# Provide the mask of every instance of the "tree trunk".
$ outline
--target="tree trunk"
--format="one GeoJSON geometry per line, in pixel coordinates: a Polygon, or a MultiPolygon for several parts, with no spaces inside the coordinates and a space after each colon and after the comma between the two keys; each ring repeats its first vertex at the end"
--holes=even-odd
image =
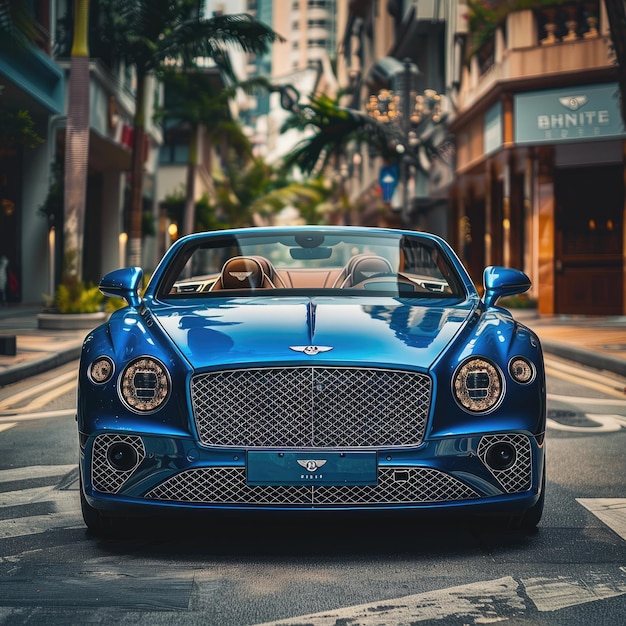
{"type": "Polygon", "coordinates": [[[77,280],[82,280],[82,254],[84,231],[84,219],[86,195],[89,151],[89,79],[88,16],[89,0],[75,0],[75,33],[71,56],[69,87],[69,98],[65,146],[65,159],[64,232],[63,237],[64,255],[62,273],[64,277],[71,277],[77,280]]]}
{"type": "Polygon", "coordinates": [[[182,229],[182,235],[192,234],[195,230],[195,186],[198,163],[199,133],[199,126],[193,125],[190,135],[189,152],[186,176],[186,194],[184,214],[182,229]]]}
{"type": "Polygon", "coordinates": [[[131,182],[129,218],[128,255],[128,265],[141,267],[142,263],[142,232],[143,210],[143,186],[144,164],[145,110],[147,79],[146,75],[137,75],[137,83],[136,106],[134,120],[133,139],[131,159],[131,182]]]}

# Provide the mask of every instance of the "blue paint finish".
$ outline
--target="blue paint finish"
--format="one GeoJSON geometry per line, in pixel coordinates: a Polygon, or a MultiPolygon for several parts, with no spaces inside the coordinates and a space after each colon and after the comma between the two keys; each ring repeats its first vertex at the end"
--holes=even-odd
{"type": "MultiPolygon", "coordinates": [[[[540,500],[544,463],[545,377],[541,347],[537,336],[496,304],[499,297],[525,291],[531,285],[524,274],[510,268],[489,267],[484,273],[485,295],[481,301],[465,269],[447,243],[432,235],[380,229],[309,227],[297,229],[248,229],[191,235],[174,243],[153,274],[143,299],[138,292],[142,274],[139,268],[121,269],[102,279],[102,290],[126,298],[131,305],[112,314],[107,323],[93,330],[85,339],[79,372],[78,425],[87,524],[98,531],[99,511],[105,514],[231,510],[307,510],[452,509],[460,511],[520,515],[540,500]],[[198,432],[191,392],[194,376],[232,370],[260,371],[266,368],[307,369],[318,368],[398,371],[423,376],[429,383],[431,396],[422,439],[415,445],[292,448],[276,446],[204,445],[198,432]],[[176,273],[183,273],[189,250],[218,241],[238,242],[240,255],[257,237],[260,244],[283,239],[274,258],[283,259],[298,240],[308,245],[295,255],[296,264],[317,263],[313,272],[339,271],[341,265],[314,252],[318,241],[324,240],[324,248],[357,248],[361,237],[369,253],[381,240],[404,273],[426,250],[438,263],[428,271],[450,287],[449,292],[431,293],[421,288],[412,293],[323,288],[209,292],[219,268],[200,277],[204,293],[175,293],[176,273]],[[169,384],[166,401],[151,413],[134,412],[121,400],[124,372],[139,357],[162,363],[169,384]],[[484,412],[470,412],[461,406],[454,391],[454,377],[460,366],[474,357],[491,363],[501,375],[502,399],[484,412]],[[168,489],[213,494],[211,481],[223,480],[234,492],[209,501],[149,495],[166,484],[168,489]],[[311,484],[311,503],[280,502],[259,496],[258,489],[301,489],[311,484]],[[345,502],[314,502],[318,486],[340,491],[349,485],[359,491],[345,502]],[[515,382],[508,368],[513,358],[524,358],[533,366],[534,376],[528,383],[515,382]],[[115,363],[111,378],[97,384],[88,373],[92,363],[103,356],[115,363]],[[501,470],[488,466],[492,459],[510,453],[512,465],[501,470]],[[432,480],[433,501],[420,491],[421,485],[432,480]],[[102,474],[111,476],[114,487],[101,486],[102,474]],[[379,491],[401,494],[377,501],[379,491]],[[502,447],[489,457],[490,445],[502,447]],[[418,494],[414,503],[406,494],[418,494]],[[511,472],[518,481],[507,482],[511,472]]],[[[351,423],[352,413],[368,412],[347,384],[338,396],[352,399],[340,415],[322,418],[351,423]]],[[[130,382],[149,395],[158,378],[148,369],[130,382]]],[[[368,441],[368,420],[354,421],[355,440],[368,441]]],[[[312,425],[324,408],[312,405],[312,425]]],[[[233,415],[211,416],[218,421],[233,422],[233,415]]],[[[290,419],[288,406],[282,406],[279,419],[290,419]]],[[[290,401],[307,407],[306,394],[290,401]]],[[[211,406],[213,389],[205,389],[207,407],[211,406]]],[[[417,408],[429,400],[408,398],[417,408]]],[[[236,412],[239,402],[234,397],[231,410],[236,412]]],[[[278,417],[273,427],[282,428],[278,417]]]]}

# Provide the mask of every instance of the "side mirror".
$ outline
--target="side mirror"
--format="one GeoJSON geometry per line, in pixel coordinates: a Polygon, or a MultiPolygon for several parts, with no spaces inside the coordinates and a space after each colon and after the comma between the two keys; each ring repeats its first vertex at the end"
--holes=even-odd
{"type": "Polygon", "coordinates": [[[484,289],[483,302],[487,308],[494,306],[500,297],[520,294],[526,292],[531,286],[531,281],[525,273],[519,270],[515,269],[497,266],[489,266],[484,270],[483,277],[483,283],[484,289]]]}
{"type": "Polygon", "coordinates": [[[106,296],[122,298],[131,306],[138,307],[141,302],[140,292],[143,284],[143,270],[139,267],[131,267],[115,270],[105,275],[99,283],[99,289],[106,296]]]}

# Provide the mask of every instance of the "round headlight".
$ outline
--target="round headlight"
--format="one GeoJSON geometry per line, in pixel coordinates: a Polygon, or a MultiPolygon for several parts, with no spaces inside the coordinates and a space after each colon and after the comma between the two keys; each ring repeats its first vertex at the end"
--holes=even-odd
{"type": "Polygon", "coordinates": [[[465,409],[471,412],[486,412],[494,408],[502,398],[503,392],[503,384],[500,372],[491,362],[481,358],[472,358],[461,365],[457,370],[453,378],[453,389],[457,402],[465,409]]]}
{"type": "Polygon", "coordinates": [[[108,357],[104,356],[100,356],[92,362],[88,369],[88,376],[93,383],[102,384],[108,381],[114,373],[114,365],[112,360],[108,357]]]}
{"type": "Polygon", "coordinates": [[[120,378],[120,395],[125,404],[132,410],[138,412],[152,412],[160,408],[167,400],[170,389],[169,375],[164,365],[159,361],[151,357],[141,357],[132,361],[125,369],[120,378]]]}
{"type": "Polygon", "coordinates": [[[526,384],[532,381],[535,375],[535,370],[533,365],[527,359],[520,357],[516,357],[511,360],[509,364],[509,372],[512,378],[517,382],[522,384],[526,384]]]}

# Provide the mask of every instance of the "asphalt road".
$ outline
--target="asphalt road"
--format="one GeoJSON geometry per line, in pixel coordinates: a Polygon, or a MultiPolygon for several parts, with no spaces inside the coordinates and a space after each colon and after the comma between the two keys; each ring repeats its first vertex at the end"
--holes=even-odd
{"type": "Polygon", "coordinates": [[[469,521],[292,521],[274,522],[144,524],[126,539],[94,539],[84,529],[78,503],[76,435],[73,413],[75,363],[0,390],[0,624],[206,624],[223,626],[276,625],[480,624],[499,621],[511,624],[613,625],[621,622],[626,612],[626,418],[625,379],[594,373],[555,359],[548,359],[549,425],[547,440],[548,478],[545,514],[536,533],[494,530],[469,521]]]}

